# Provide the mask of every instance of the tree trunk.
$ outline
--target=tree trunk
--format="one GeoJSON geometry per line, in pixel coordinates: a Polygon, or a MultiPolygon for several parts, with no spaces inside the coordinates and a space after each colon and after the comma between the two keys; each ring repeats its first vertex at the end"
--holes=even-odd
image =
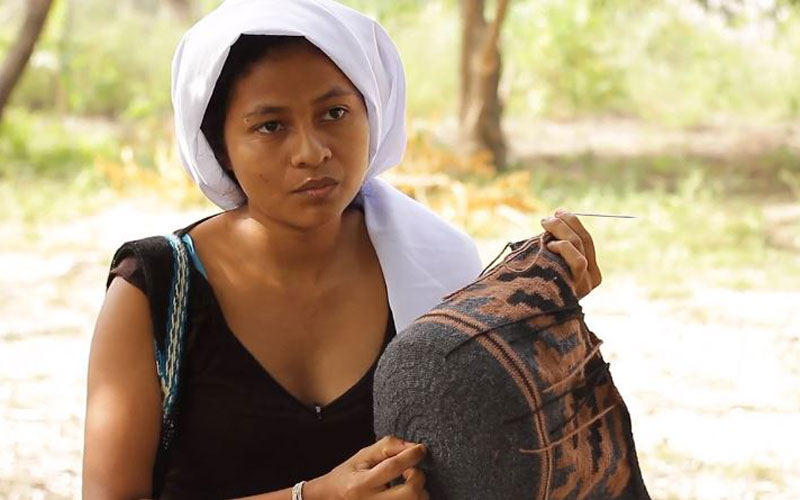
{"type": "Polygon", "coordinates": [[[499,85],[501,73],[501,55],[499,43],[500,31],[507,12],[508,0],[497,0],[497,10],[494,18],[489,24],[484,16],[485,0],[461,0],[462,24],[460,116],[460,137],[462,146],[469,155],[487,150],[496,168],[500,170],[506,169],[506,156],[507,150],[501,124],[503,107],[499,95],[499,85]]]}
{"type": "Polygon", "coordinates": [[[196,1],[192,0],[168,0],[170,7],[179,19],[183,22],[187,24],[196,19],[198,15],[198,6],[196,1]]]}
{"type": "Polygon", "coordinates": [[[3,111],[13,89],[19,80],[33,51],[35,45],[41,34],[53,0],[27,0],[27,7],[25,20],[21,31],[15,43],[10,49],[5,61],[0,71],[0,121],[2,118],[3,111]]]}

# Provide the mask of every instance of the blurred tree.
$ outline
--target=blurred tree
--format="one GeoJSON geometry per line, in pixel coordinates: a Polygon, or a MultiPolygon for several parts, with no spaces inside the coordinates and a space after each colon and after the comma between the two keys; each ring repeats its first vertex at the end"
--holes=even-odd
{"type": "Polygon", "coordinates": [[[166,0],[170,7],[180,20],[186,23],[190,22],[198,17],[200,5],[194,0],[166,0]]]}
{"type": "Polygon", "coordinates": [[[53,0],[27,0],[27,6],[25,20],[17,40],[11,48],[0,71],[0,121],[2,118],[3,110],[14,87],[19,80],[32,53],[35,45],[40,36],[52,4],[53,0]]]}
{"type": "Polygon", "coordinates": [[[497,0],[494,19],[490,22],[484,17],[485,0],[461,0],[462,28],[460,109],[459,108],[461,144],[468,154],[486,150],[491,154],[493,163],[499,171],[506,168],[506,146],[501,127],[502,105],[498,92],[501,70],[501,56],[499,40],[500,31],[508,9],[509,0],[497,0]]]}
{"type": "Polygon", "coordinates": [[[783,7],[791,7],[800,5],[800,0],[696,0],[706,11],[717,11],[721,13],[729,23],[734,23],[743,12],[757,12],[761,15],[772,18],[777,18],[783,7]]]}

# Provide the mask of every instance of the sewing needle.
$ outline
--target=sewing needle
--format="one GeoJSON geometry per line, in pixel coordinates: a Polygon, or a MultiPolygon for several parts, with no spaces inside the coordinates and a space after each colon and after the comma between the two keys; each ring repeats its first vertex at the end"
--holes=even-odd
{"type": "Polygon", "coordinates": [[[580,216],[598,217],[613,218],[622,218],[633,219],[637,218],[636,216],[626,215],[605,214],[583,213],[574,212],[573,215],[580,216]]]}

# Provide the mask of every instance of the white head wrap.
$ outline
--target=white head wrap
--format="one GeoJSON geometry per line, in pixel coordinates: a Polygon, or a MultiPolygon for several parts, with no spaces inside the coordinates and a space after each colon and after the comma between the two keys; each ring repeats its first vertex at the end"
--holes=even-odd
{"type": "Polygon", "coordinates": [[[232,209],[245,203],[245,196],[219,165],[200,127],[210,98],[230,48],[242,34],[303,36],[327,55],[363,94],[366,104],[370,131],[369,168],[359,194],[364,210],[367,229],[382,267],[398,332],[437,304],[443,296],[474,280],[480,271],[480,261],[473,240],[376,176],[400,162],[405,149],[405,77],[399,53],[386,32],[379,24],[360,13],[332,0],[227,0],[187,31],[176,49],[172,69],[172,94],[177,142],[183,165],[207,197],[223,209],[232,209]]]}

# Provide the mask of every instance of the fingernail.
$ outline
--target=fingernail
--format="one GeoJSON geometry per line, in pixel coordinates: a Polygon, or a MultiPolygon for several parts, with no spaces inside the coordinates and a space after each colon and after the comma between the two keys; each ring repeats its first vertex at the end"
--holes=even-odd
{"type": "Polygon", "coordinates": [[[558,208],[555,212],[556,215],[562,215],[568,212],[566,210],[562,208],[558,208]]]}

